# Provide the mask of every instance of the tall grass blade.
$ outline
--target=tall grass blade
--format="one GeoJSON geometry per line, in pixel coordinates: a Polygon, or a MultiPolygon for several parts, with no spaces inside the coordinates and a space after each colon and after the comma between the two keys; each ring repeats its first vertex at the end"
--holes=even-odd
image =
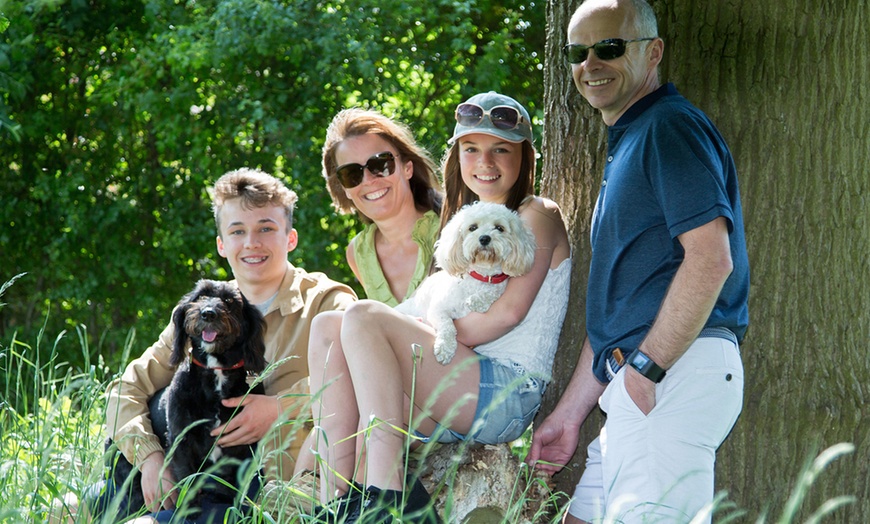
{"type": "Polygon", "coordinates": [[[840,443],[826,449],[813,460],[804,467],[801,473],[789,499],[786,504],[782,517],[778,520],[778,524],[789,524],[793,522],[811,487],[818,477],[831,462],[844,455],[854,453],[855,447],[852,443],[840,443]]]}

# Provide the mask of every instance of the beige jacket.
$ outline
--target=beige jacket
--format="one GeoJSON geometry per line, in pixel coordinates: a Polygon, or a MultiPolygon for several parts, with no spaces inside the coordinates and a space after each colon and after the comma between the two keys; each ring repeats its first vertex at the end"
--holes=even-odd
{"type": "MultiPolygon", "coordinates": [[[[307,357],[310,323],[315,315],[324,311],[343,310],[356,300],[356,295],[350,287],[331,280],[322,273],[308,273],[289,264],[278,294],[265,315],[267,326],[265,341],[267,362],[272,363],[291,357],[267,375],[263,383],[267,394],[279,396],[285,413],[278,421],[310,417],[308,403],[308,368],[307,357]]],[[[119,449],[130,462],[137,466],[141,465],[147,456],[156,451],[162,451],[158,437],[153,433],[147,402],[154,393],[170,384],[175,370],[169,365],[174,329],[170,322],[157,341],[138,358],[129,363],[120,378],[112,382],[107,390],[106,434],[117,443],[119,449]]],[[[288,445],[291,430],[300,429],[298,424],[285,423],[280,425],[281,431],[271,432],[261,442],[267,454],[267,478],[290,479],[293,472],[293,464],[305,435],[298,432],[288,445]]]]}

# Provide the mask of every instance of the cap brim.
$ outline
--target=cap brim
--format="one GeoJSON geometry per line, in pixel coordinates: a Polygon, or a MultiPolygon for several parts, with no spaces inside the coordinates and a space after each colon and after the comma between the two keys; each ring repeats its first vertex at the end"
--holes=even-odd
{"type": "Polygon", "coordinates": [[[492,136],[513,143],[520,143],[527,140],[527,138],[521,134],[506,130],[501,130],[489,128],[467,128],[455,133],[448,141],[448,145],[451,145],[459,139],[465,136],[473,134],[480,134],[492,136]]]}

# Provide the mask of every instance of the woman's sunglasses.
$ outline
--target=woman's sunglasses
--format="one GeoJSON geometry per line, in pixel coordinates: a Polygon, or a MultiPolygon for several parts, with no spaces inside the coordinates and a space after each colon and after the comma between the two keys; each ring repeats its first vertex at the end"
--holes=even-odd
{"type": "Polygon", "coordinates": [[[515,128],[523,121],[523,117],[516,108],[508,106],[496,106],[487,111],[475,104],[467,103],[462,103],[457,108],[455,114],[455,118],[458,124],[467,127],[475,127],[481,124],[484,118],[488,116],[493,125],[497,128],[504,130],[511,130],[515,128]]]}
{"type": "Polygon", "coordinates": [[[373,176],[380,177],[386,177],[395,171],[395,158],[392,152],[386,151],[371,156],[365,164],[351,163],[345,164],[337,168],[336,173],[339,181],[343,187],[348,189],[356,187],[363,181],[364,175],[364,170],[367,169],[373,176]]]}
{"type": "Polygon", "coordinates": [[[615,59],[624,55],[626,50],[626,44],[634,42],[647,41],[654,40],[654,38],[642,38],[627,40],[616,38],[603,40],[591,46],[587,46],[579,44],[568,44],[563,47],[562,52],[568,62],[572,64],[578,64],[584,62],[587,58],[589,49],[594,50],[596,56],[600,59],[606,61],[615,59]]]}

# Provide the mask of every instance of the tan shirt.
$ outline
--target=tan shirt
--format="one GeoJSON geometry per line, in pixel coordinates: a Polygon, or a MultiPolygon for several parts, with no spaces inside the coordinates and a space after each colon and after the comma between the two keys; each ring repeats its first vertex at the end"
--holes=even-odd
{"type": "MultiPolygon", "coordinates": [[[[272,363],[288,358],[268,374],[263,383],[267,394],[279,396],[284,410],[284,415],[279,421],[310,417],[308,402],[308,364],[307,357],[310,323],[316,314],[324,311],[345,310],[357,297],[350,287],[331,280],[322,273],[308,273],[289,264],[277,296],[264,316],[267,324],[265,342],[267,362],[272,363]]],[[[157,341],[138,358],[129,363],[121,377],[110,384],[107,390],[106,434],[117,443],[119,449],[129,461],[138,467],[151,452],[162,451],[158,437],[153,432],[147,402],[154,393],[169,385],[176,369],[168,365],[174,338],[174,328],[171,321],[157,341]]],[[[292,442],[288,443],[292,431],[301,429],[299,424],[285,423],[280,426],[281,431],[268,433],[261,443],[269,457],[267,464],[267,478],[289,479],[293,472],[293,464],[305,435],[299,430],[292,442]]]]}

